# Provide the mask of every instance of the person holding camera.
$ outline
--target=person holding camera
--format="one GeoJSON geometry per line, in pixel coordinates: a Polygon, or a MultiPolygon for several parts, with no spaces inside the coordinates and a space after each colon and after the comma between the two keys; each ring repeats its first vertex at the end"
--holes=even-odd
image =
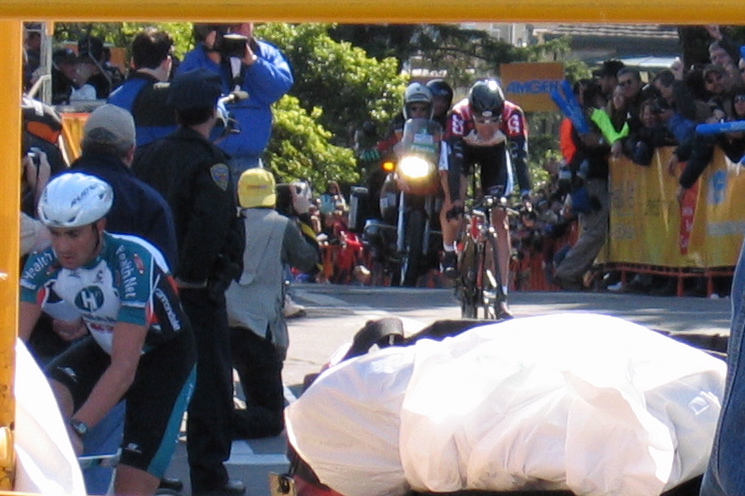
{"type": "MultiPolygon", "coordinates": [[[[319,260],[317,247],[305,239],[297,222],[276,211],[277,199],[275,179],[269,170],[256,168],[243,172],[238,181],[238,194],[246,236],[246,244],[243,256],[243,270],[237,281],[232,282],[226,293],[229,322],[231,327],[231,347],[234,367],[238,372],[246,400],[246,408],[233,411],[233,434],[235,439],[253,439],[280,435],[284,427],[284,397],[281,373],[289,344],[287,326],[283,309],[285,289],[284,266],[290,265],[304,271],[311,271],[319,260]]],[[[291,192],[295,209],[305,214],[310,206],[310,201],[292,187],[291,192]]]]}
{"type": "Polygon", "coordinates": [[[243,229],[239,218],[226,154],[208,140],[217,119],[216,106],[222,89],[219,76],[205,69],[199,69],[176,76],[171,84],[169,99],[176,111],[179,127],[174,133],[147,146],[135,159],[132,167],[135,174],[162,194],[173,211],[176,227],[178,259],[174,274],[184,308],[194,328],[197,346],[197,379],[193,397],[189,406],[187,426],[187,450],[193,496],[219,495],[240,496],[246,491],[242,481],[229,479],[224,463],[231,454],[231,416],[233,408],[232,369],[225,292],[232,280],[240,274],[244,247],[243,229]]]}
{"type": "Polygon", "coordinates": [[[23,156],[21,163],[22,171],[22,197],[28,196],[32,203],[32,208],[21,209],[21,255],[25,256],[32,251],[48,245],[51,239],[48,230],[36,217],[35,213],[41,194],[50,178],[51,168],[45,153],[37,148],[31,148],[29,152],[23,156]]]}
{"type": "Polygon", "coordinates": [[[294,82],[290,65],[278,48],[253,36],[253,22],[238,24],[194,24],[194,30],[198,46],[186,54],[177,71],[177,75],[203,68],[221,76],[223,94],[238,90],[248,92],[248,98],[231,105],[228,110],[238,123],[241,132],[228,136],[218,144],[230,157],[229,164],[236,182],[242,172],[250,168],[262,167],[261,158],[269,140],[272,126],[272,114],[271,105],[288,92],[294,82]]]}

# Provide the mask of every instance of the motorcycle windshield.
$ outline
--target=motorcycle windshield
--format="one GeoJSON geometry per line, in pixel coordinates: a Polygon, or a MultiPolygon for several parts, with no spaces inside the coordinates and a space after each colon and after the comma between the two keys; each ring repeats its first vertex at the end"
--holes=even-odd
{"type": "Polygon", "coordinates": [[[404,125],[403,133],[401,141],[401,156],[412,155],[416,155],[436,164],[439,156],[439,148],[443,132],[441,126],[437,122],[427,119],[408,119],[404,125]]]}

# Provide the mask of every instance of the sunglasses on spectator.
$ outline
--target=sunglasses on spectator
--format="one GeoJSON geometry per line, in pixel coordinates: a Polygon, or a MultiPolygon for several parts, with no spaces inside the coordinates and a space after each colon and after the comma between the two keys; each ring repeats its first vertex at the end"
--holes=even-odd
{"type": "Polygon", "coordinates": [[[733,102],[736,103],[744,103],[745,101],[745,94],[741,95],[738,95],[733,98],[733,102]]]}
{"type": "Polygon", "coordinates": [[[473,119],[476,123],[480,124],[495,123],[499,121],[500,120],[500,116],[485,117],[483,116],[475,116],[473,119]]]}

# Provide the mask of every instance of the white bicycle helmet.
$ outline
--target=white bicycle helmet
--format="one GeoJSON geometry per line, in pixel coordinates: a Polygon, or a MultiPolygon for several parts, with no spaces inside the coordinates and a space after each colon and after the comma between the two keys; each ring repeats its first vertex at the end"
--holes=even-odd
{"type": "Polygon", "coordinates": [[[113,191],[110,185],[97,177],[80,173],[67,173],[52,179],[44,189],[38,207],[38,217],[46,225],[52,227],[71,228],[91,224],[104,217],[109,211],[113,203],[113,191]]]}
{"type": "Polygon", "coordinates": [[[421,83],[416,82],[410,84],[405,91],[403,112],[405,120],[410,118],[409,111],[409,105],[415,103],[425,103],[429,105],[430,109],[430,113],[429,118],[431,119],[434,111],[433,102],[433,95],[431,90],[425,85],[421,83]]]}

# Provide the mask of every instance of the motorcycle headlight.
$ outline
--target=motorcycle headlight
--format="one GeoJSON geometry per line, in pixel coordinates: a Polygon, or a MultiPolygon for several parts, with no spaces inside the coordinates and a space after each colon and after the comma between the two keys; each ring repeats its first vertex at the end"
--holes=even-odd
{"type": "Polygon", "coordinates": [[[399,173],[405,178],[412,179],[419,179],[427,177],[431,171],[432,164],[423,158],[414,156],[406,156],[399,161],[398,168],[399,173]]]}

